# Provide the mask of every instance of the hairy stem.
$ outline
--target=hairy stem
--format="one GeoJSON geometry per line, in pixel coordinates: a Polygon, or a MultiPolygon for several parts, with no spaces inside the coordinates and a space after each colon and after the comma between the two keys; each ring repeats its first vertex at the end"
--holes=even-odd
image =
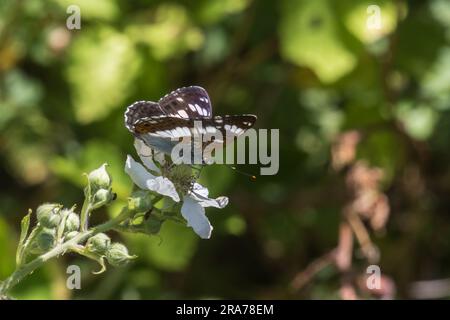
{"type": "Polygon", "coordinates": [[[113,229],[122,222],[131,216],[135,212],[128,209],[128,207],[124,207],[118,216],[102,224],[85,231],[83,231],[70,240],[56,246],[51,250],[39,256],[33,260],[19,268],[0,284],[0,296],[4,295],[16,285],[25,277],[40,267],[46,262],[51,259],[59,256],[70,250],[70,249],[78,244],[82,243],[95,234],[113,229]]]}
{"type": "Polygon", "coordinates": [[[81,211],[80,219],[81,221],[81,231],[83,231],[83,232],[88,230],[88,221],[91,210],[92,212],[92,207],[90,199],[90,196],[86,196],[81,211]]]}

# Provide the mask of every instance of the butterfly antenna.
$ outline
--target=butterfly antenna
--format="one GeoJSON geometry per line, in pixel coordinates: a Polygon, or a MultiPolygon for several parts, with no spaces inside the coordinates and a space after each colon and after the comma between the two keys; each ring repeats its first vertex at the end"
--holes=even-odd
{"type": "Polygon", "coordinates": [[[250,178],[251,181],[256,181],[257,177],[254,175],[250,174],[246,172],[244,172],[238,169],[234,166],[228,166],[228,165],[226,166],[232,170],[236,171],[236,172],[246,176],[250,178]]]}

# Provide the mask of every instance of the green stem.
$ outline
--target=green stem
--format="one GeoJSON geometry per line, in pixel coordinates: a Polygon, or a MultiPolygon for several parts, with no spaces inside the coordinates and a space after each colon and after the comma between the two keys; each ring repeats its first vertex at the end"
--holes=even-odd
{"type": "Polygon", "coordinates": [[[92,207],[90,199],[90,196],[86,196],[82,206],[80,218],[81,222],[81,231],[87,231],[88,229],[88,221],[91,210],[92,212],[92,207]]]}
{"type": "Polygon", "coordinates": [[[30,274],[50,259],[60,256],[73,247],[80,243],[82,243],[92,236],[98,233],[105,232],[112,229],[131,216],[135,212],[128,210],[128,207],[124,207],[118,216],[108,221],[89,230],[80,232],[79,234],[70,240],[58,245],[51,250],[39,256],[33,260],[19,268],[0,284],[0,296],[4,295],[16,285],[25,277],[30,274]]]}

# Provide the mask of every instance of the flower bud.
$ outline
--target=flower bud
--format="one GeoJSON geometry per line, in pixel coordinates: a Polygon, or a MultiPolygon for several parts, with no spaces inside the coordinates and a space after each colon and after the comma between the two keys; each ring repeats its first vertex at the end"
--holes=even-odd
{"type": "Polygon", "coordinates": [[[64,239],[66,240],[64,241],[68,241],[72,239],[80,233],[77,231],[72,231],[66,234],[64,239]]]}
{"type": "Polygon", "coordinates": [[[113,196],[111,191],[106,189],[99,189],[94,195],[94,203],[103,202],[109,202],[111,199],[112,201],[113,196]]]}
{"type": "Polygon", "coordinates": [[[73,212],[70,212],[67,217],[65,223],[65,230],[66,232],[70,232],[79,230],[80,226],[80,220],[79,215],[73,212]]]}
{"type": "Polygon", "coordinates": [[[105,189],[100,189],[94,194],[93,201],[93,206],[94,208],[98,208],[109,203],[113,200],[114,196],[114,195],[109,188],[109,190],[105,189]]]}
{"type": "Polygon", "coordinates": [[[89,251],[100,254],[101,255],[105,255],[110,246],[111,242],[110,237],[103,233],[99,233],[88,239],[87,243],[87,247],[89,251]]]}
{"type": "Polygon", "coordinates": [[[106,164],[104,164],[97,169],[89,173],[88,178],[89,183],[91,187],[92,192],[94,192],[100,189],[109,189],[111,186],[111,179],[106,169],[106,164]]]}
{"type": "Polygon", "coordinates": [[[131,260],[135,258],[135,256],[130,256],[127,249],[123,244],[119,243],[113,243],[108,249],[107,254],[106,252],[106,257],[109,263],[113,266],[117,267],[124,266],[131,260]]]}
{"type": "Polygon", "coordinates": [[[45,252],[51,249],[54,245],[56,237],[56,230],[54,229],[44,228],[38,235],[36,240],[38,248],[43,251],[45,252]]]}
{"type": "Polygon", "coordinates": [[[43,226],[47,228],[54,228],[58,226],[60,222],[61,218],[59,213],[61,206],[57,204],[46,203],[38,207],[36,213],[38,222],[43,226]]]}
{"type": "Polygon", "coordinates": [[[149,195],[149,192],[142,190],[138,190],[134,192],[133,192],[130,198],[129,199],[128,206],[130,210],[133,210],[137,212],[145,212],[149,211],[152,207],[152,202],[149,195]]]}

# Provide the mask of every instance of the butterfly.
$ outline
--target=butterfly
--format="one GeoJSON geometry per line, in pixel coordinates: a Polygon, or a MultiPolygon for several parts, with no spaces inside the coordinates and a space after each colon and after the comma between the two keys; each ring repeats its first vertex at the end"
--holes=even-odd
{"type": "Polygon", "coordinates": [[[256,116],[251,114],[216,116],[212,116],[212,107],[210,99],[205,89],[198,86],[181,87],[175,90],[161,98],[158,102],[146,101],[138,101],[128,106],[124,114],[126,127],[134,136],[143,141],[148,146],[156,151],[171,155],[170,154],[175,145],[179,143],[180,139],[191,138],[196,135],[207,134],[214,136],[218,135],[222,137],[227,137],[226,141],[217,139],[213,142],[223,144],[229,141],[228,137],[237,137],[253,126],[257,118],[256,116]]]}

